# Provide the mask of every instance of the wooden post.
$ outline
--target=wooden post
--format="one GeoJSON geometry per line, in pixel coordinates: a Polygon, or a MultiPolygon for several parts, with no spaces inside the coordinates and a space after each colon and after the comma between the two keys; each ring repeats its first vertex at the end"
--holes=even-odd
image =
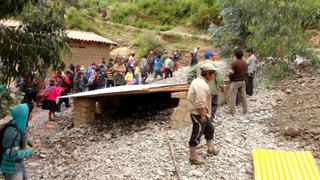
{"type": "Polygon", "coordinates": [[[80,125],[87,124],[91,123],[95,118],[95,113],[96,103],[94,99],[88,98],[75,98],[73,99],[74,107],[73,109],[74,113],[74,127],[79,127],[80,125]]]}
{"type": "Polygon", "coordinates": [[[178,92],[176,93],[172,93],[171,96],[173,98],[177,98],[179,99],[179,103],[177,107],[175,107],[171,116],[170,122],[170,126],[174,128],[177,128],[182,127],[188,125],[190,125],[192,121],[188,110],[187,93],[188,92],[178,92]]]}

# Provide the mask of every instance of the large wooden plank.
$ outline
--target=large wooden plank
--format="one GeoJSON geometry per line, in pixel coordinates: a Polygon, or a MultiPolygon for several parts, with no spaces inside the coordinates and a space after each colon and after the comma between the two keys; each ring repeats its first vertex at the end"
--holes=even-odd
{"type": "Polygon", "coordinates": [[[142,94],[160,92],[173,92],[188,91],[189,85],[185,84],[151,84],[149,85],[141,85],[121,86],[107,88],[79,93],[66,96],[63,96],[63,98],[81,98],[92,97],[111,96],[127,95],[136,94],[142,94]]]}

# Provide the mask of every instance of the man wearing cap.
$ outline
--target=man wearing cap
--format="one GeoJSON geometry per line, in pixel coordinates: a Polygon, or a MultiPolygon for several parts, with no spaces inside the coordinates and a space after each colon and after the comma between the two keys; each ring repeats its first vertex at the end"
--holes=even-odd
{"type": "Polygon", "coordinates": [[[205,60],[199,63],[193,67],[192,68],[187,74],[187,80],[189,84],[193,81],[192,80],[200,76],[201,75],[201,71],[200,67],[204,64],[208,63],[214,66],[215,67],[214,78],[208,83],[212,97],[212,114],[213,116],[216,112],[218,107],[218,93],[219,87],[223,92],[225,86],[222,74],[220,70],[215,64],[213,61],[214,59],[214,53],[211,51],[205,51],[204,55],[205,59],[205,60]]]}
{"type": "Polygon", "coordinates": [[[207,156],[213,156],[218,154],[218,152],[214,147],[213,142],[213,138],[214,130],[213,125],[211,121],[211,108],[212,110],[211,101],[212,101],[210,89],[208,83],[214,79],[215,67],[210,63],[205,63],[200,66],[201,71],[201,75],[194,80],[192,82],[189,89],[187,98],[188,102],[188,107],[191,117],[193,125],[192,133],[189,141],[190,153],[190,163],[195,165],[199,165],[204,163],[202,159],[198,156],[196,152],[196,148],[200,141],[202,135],[204,134],[207,144],[208,148],[207,152],[207,156]]]}

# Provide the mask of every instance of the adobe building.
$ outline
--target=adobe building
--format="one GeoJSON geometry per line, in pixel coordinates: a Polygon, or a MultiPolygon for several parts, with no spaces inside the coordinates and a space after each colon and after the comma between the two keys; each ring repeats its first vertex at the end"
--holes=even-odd
{"type": "Polygon", "coordinates": [[[116,43],[111,40],[96,34],[92,32],[87,32],[72,30],[67,30],[66,32],[68,39],[68,43],[70,47],[72,52],[71,55],[64,55],[63,61],[67,64],[81,65],[88,66],[92,64],[94,62],[98,64],[100,63],[102,58],[108,59],[110,54],[111,49],[117,46],[117,43],[116,43]]]}
{"type": "MultiPolygon", "coordinates": [[[[68,43],[71,49],[71,55],[64,54],[63,60],[67,65],[71,63],[75,65],[80,65],[89,66],[94,62],[98,64],[100,63],[102,58],[109,59],[111,49],[117,46],[118,44],[109,39],[99,35],[92,32],[86,32],[74,30],[66,30],[66,34],[68,38],[68,43]]],[[[6,20],[4,19],[0,19],[0,24],[8,27],[13,29],[23,25],[21,21],[14,20],[10,19],[6,20]]]]}

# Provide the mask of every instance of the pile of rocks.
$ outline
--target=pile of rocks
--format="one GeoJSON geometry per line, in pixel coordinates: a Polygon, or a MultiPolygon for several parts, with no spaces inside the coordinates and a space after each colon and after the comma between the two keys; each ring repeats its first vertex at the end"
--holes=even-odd
{"type": "Polygon", "coordinates": [[[63,113],[58,121],[54,123],[57,127],[49,130],[42,128],[46,116],[41,112],[35,114],[35,120],[31,125],[31,131],[38,144],[31,159],[27,159],[27,171],[30,179],[174,179],[176,174],[167,139],[169,139],[177,158],[177,164],[183,179],[253,179],[253,173],[251,151],[255,148],[264,148],[297,150],[299,143],[293,141],[287,142],[285,138],[281,138],[281,133],[271,131],[263,124],[273,117],[273,108],[276,104],[276,97],[286,96],[280,91],[258,89],[254,96],[249,99],[249,113],[242,115],[240,106],[235,116],[229,116],[227,106],[220,107],[215,123],[215,144],[220,150],[220,154],[215,157],[206,157],[206,146],[199,149],[199,154],[205,158],[205,164],[201,166],[191,166],[188,159],[188,147],[187,143],[191,132],[191,126],[184,127],[179,129],[171,129],[168,124],[171,109],[169,108],[159,111],[149,119],[138,114],[130,117],[119,117],[108,115],[100,115],[94,125],[83,126],[79,128],[72,128],[72,113],[69,109],[63,113]]]}

